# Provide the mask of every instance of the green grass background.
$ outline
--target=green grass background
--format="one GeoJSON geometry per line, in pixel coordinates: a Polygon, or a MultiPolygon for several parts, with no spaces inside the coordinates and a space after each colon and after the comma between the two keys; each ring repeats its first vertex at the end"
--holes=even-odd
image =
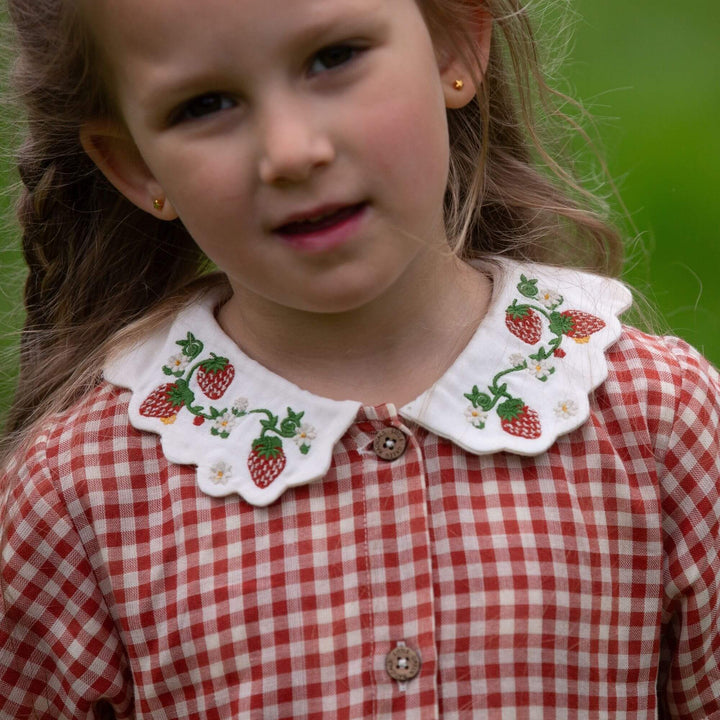
{"type": "Polygon", "coordinates": [[[616,180],[626,206],[641,235],[625,276],[661,311],[668,328],[702,350],[716,365],[720,365],[720,224],[718,213],[720,174],[720,6],[708,0],[680,3],[662,0],[575,0],[572,4],[581,17],[576,29],[568,74],[578,95],[598,119],[611,174],[616,180]]]}
{"type": "MultiPolygon", "coordinates": [[[[575,94],[596,117],[610,170],[640,237],[633,243],[626,276],[662,314],[666,328],[683,337],[704,352],[716,365],[720,363],[720,239],[717,204],[720,178],[720,10],[715,0],[694,0],[688,4],[664,0],[576,0],[570,4],[578,14],[572,50],[564,72],[575,94]]],[[[0,241],[0,410],[6,406],[12,381],[13,353],[21,316],[19,309],[22,269],[16,248],[16,235],[11,226],[2,223],[0,241]]],[[[13,177],[7,158],[11,153],[11,139],[2,137],[0,181],[6,188],[13,177]]],[[[11,193],[0,194],[0,210],[8,210],[11,193]]]]}

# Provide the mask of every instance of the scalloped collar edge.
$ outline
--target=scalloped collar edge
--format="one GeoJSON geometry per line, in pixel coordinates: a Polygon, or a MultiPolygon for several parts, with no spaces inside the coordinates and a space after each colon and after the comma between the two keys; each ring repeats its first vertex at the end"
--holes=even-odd
{"type": "MultiPolygon", "coordinates": [[[[323,478],[331,465],[334,446],[354,422],[362,406],[360,402],[330,400],[305,391],[247,357],[217,324],[214,314],[219,297],[210,290],[178,313],[173,320],[132,348],[117,352],[106,364],[103,375],[109,383],[132,390],[128,413],[133,428],[159,434],[164,455],[173,463],[195,465],[198,485],[203,492],[217,498],[237,493],[254,506],[267,506],[287,489],[323,478]]],[[[477,266],[493,276],[493,295],[487,314],[465,348],[435,385],[398,410],[400,416],[450,440],[471,453],[484,454],[502,451],[534,456],[547,450],[558,438],[582,425],[589,418],[589,395],[609,374],[605,352],[622,334],[619,317],[633,302],[629,291],[620,281],[574,270],[507,260],[494,260],[477,266]]]]}

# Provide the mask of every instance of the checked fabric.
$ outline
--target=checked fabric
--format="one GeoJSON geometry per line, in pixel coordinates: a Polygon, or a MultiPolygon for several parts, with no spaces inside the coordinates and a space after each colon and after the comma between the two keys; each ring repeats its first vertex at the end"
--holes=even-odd
{"type": "Polygon", "coordinates": [[[0,630],[0,718],[80,719],[107,717],[143,719],[396,718],[418,719],[720,718],[720,430],[720,380],[708,363],[678,339],[652,337],[628,328],[607,351],[608,378],[589,395],[589,419],[537,454],[473,453],[402,415],[392,406],[360,407],[334,447],[330,467],[322,479],[288,489],[272,503],[257,507],[236,494],[215,497],[199,489],[194,466],[168,461],[157,434],[134,428],[127,419],[131,392],[105,382],[64,415],[50,420],[30,448],[13,461],[3,481],[4,528],[0,630]],[[421,670],[403,684],[388,676],[386,658],[401,643],[418,655],[421,670]],[[390,428],[401,430],[408,445],[397,459],[384,460],[372,449],[376,435],[390,428]]]}

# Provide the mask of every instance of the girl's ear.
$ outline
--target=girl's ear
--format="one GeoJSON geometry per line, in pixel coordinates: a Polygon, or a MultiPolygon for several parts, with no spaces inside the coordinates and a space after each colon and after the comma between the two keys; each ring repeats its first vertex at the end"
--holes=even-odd
{"type": "Polygon", "coordinates": [[[489,61],[492,32],[492,17],[486,9],[481,8],[476,11],[475,21],[472,31],[474,38],[475,62],[472,66],[468,66],[464,58],[459,57],[456,49],[447,49],[440,53],[439,64],[446,107],[450,109],[458,109],[468,104],[476,94],[484,76],[489,61]]]}
{"type": "Polygon", "coordinates": [[[110,120],[99,120],[84,124],[80,130],[80,141],[84,150],[108,180],[118,191],[139,208],[162,220],[172,220],[178,217],[172,205],[166,198],[163,190],[144,161],[131,137],[125,128],[110,120]]]}

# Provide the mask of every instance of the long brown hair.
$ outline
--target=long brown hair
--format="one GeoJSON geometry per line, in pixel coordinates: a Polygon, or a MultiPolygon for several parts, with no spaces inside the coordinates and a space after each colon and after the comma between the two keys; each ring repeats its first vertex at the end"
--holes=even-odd
{"type": "MultiPolygon", "coordinates": [[[[22,187],[17,206],[23,252],[29,271],[25,287],[26,318],[21,338],[19,382],[6,423],[5,452],[19,435],[43,414],[61,409],[97,382],[107,342],[123,330],[127,339],[171,312],[190,295],[187,290],[206,274],[208,264],[180,222],[165,223],[134,207],[113,188],[84,153],[79,143],[79,128],[90,119],[112,116],[111,98],[99,72],[100,58],[73,0],[7,0],[16,40],[12,85],[26,116],[26,135],[17,160],[22,187]]],[[[580,266],[604,273],[618,273],[622,248],[617,232],[607,222],[603,202],[581,187],[542,136],[538,120],[556,117],[557,97],[545,83],[527,10],[521,0],[417,0],[436,43],[462,51],[472,66],[478,66],[474,27],[481,6],[493,17],[493,36],[489,62],[476,99],[462,110],[449,111],[451,168],[446,199],[446,221],[454,252],[467,259],[498,254],[539,261],[580,266]]]]}

